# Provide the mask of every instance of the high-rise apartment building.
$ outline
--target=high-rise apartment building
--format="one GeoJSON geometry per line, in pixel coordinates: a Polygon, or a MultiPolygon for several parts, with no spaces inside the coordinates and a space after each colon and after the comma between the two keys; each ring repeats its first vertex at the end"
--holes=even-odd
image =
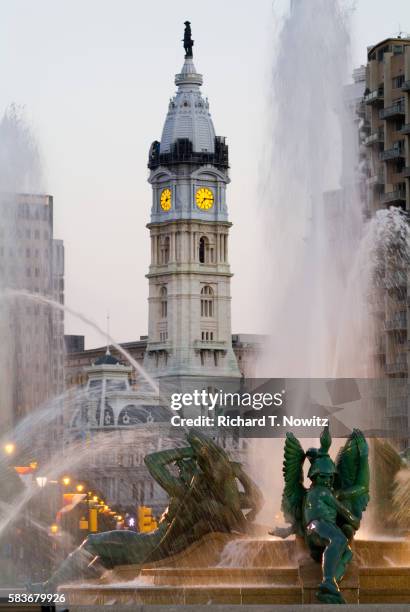
{"type": "MultiPolygon", "coordinates": [[[[379,210],[393,206],[410,212],[410,38],[395,37],[386,39],[369,48],[366,75],[366,88],[362,110],[367,134],[363,140],[366,148],[367,188],[367,209],[370,217],[379,210]]],[[[408,307],[408,270],[406,264],[397,259],[393,262],[384,261],[384,285],[373,305],[379,335],[377,345],[377,357],[381,375],[389,378],[387,397],[386,415],[390,426],[397,432],[403,432],[396,437],[402,446],[408,445],[409,415],[407,384],[409,372],[408,355],[409,322],[408,307]]]]}
{"type": "Polygon", "coordinates": [[[2,295],[0,314],[1,337],[0,358],[1,385],[0,398],[0,418],[3,431],[10,430],[20,419],[63,391],[64,384],[64,319],[63,312],[27,298],[20,294],[27,292],[52,299],[60,304],[64,303],[64,249],[62,241],[53,239],[53,197],[41,194],[2,194],[0,200],[0,288],[2,295]]]}

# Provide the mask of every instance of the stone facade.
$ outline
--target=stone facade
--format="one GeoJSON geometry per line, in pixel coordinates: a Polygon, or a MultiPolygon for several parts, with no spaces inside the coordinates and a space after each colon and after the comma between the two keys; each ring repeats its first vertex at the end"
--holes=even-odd
{"type": "MultiPolygon", "coordinates": [[[[72,336],[66,336],[65,377],[66,387],[80,386],[85,387],[87,383],[87,368],[106,353],[106,346],[83,350],[67,350],[73,347],[72,336]]],[[[246,378],[255,378],[257,360],[262,353],[263,347],[267,339],[266,336],[254,334],[233,334],[231,338],[232,347],[241,375],[246,378]]],[[[147,336],[143,336],[138,340],[120,344],[139,363],[143,365],[145,352],[147,347],[147,336]]],[[[75,336],[74,348],[84,347],[84,336],[75,336]]],[[[110,352],[123,364],[125,359],[114,347],[110,346],[110,352]]],[[[128,375],[132,386],[137,387],[137,382],[132,372],[128,375]]]]}

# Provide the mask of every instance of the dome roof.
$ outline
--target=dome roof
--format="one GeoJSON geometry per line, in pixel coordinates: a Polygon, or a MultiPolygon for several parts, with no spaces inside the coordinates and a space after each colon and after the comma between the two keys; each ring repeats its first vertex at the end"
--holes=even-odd
{"type": "Polygon", "coordinates": [[[108,352],[103,356],[98,358],[94,363],[94,365],[98,366],[99,365],[114,365],[119,364],[119,360],[117,359],[108,352]]]}
{"type": "Polygon", "coordinates": [[[186,57],[181,72],[175,76],[175,83],[178,87],[177,93],[170,101],[168,111],[161,138],[160,149],[161,154],[170,152],[172,144],[181,138],[188,139],[192,142],[194,152],[202,152],[215,153],[215,132],[209,109],[208,100],[202,97],[200,87],[203,81],[202,75],[197,73],[193,62],[192,57],[186,57]]]}

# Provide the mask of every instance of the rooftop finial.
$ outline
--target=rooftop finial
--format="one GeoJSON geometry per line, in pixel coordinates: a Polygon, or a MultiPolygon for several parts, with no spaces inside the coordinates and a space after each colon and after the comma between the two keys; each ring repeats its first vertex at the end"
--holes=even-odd
{"type": "Polygon", "coordinates": [[[185,26],[184,37],[183,41],[185,53],[185,59],[194,57],[193,56],[193,48],[194,42],[192,39],[192,35],[191,31],[190,22],[188,21],[184,22],[185,26]]]}
{"type": "Polygon", "coordinates": [[[109,327],[110,317],[108,312],[107,315],[107,325],[106,340],[107,344],[106,345],[106,355],[110,355],[109,340],[110,337],[109,332],[109,327]]]}

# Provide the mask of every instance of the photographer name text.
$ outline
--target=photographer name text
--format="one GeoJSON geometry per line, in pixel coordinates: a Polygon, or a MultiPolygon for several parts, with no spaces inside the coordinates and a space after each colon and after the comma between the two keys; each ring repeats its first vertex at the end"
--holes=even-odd
{"type": "Polygon", "coordinates": [[[328,425],[328,419],[317,416],[313,416],[308,418],[288,416],[284,415],[280,416],[276,415],[265,415],[257,417],[248,417],[219,415],[214,417],[201,415],[202,416],[184,418],[179,415],[175,415],[171,417],[171,425],[175,427],[264,427],[268,426],[273,427],[323,427],[328,425]]]}

